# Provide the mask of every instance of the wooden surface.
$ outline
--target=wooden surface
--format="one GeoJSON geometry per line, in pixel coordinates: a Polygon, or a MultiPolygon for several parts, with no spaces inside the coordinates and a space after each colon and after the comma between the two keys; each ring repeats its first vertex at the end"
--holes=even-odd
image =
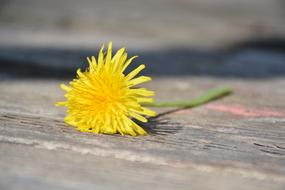
{"type": "Polygon", "coordinates": [[[119,2],[115,0],[104,0],[103,2],[99,0],[51,0],[47,1],[43,0],[5,0],[0,2],[0,45],[32,46],[46,47],[46,46],[70,48],[76,46],[93,48],[100,43],[106,43],[110,40],[113,40],[114,44],[135,48],[148,48],[155,49],[159,48],[184,47],[193,46],[206,48],[213,47],[223,47],[223,45],[230,45],[235,42],[241,42],[255,40],[273,38],[277,39],[281,38],[285,35],[284,16],[284,0],[178,0],[120,0],[119,2]]]}
{"type": "MultiPolygon", "coordinates": [[[[6,173],[1,173],[1,189],[10,188],[21,189],[21,184],[27,188],[56,189],[147,189],[151,188],[160,189],[187,189],[191,188],[226,189],[283,189],[285,182],[285,120],[284,101],[285,89],[279,87],[285,85],[284,79],[275,79],[268,81],[249,81],[235,80],[226,82],[234,87],[235,94],[218,101],[193,109],[182,110],[156,118],[145,126],[151,135],[144,137],[122,137],[118,135],[96,135],[77,132],[63,123],[64,111],[53,106],[54,102],[61,100],[63,95],[57,85],[63,81],[52,80],[25,80],[3,81],[0,85],[1,94],[0,101],[1,114],[0,137],[1,145],[0,169],[6,173]],[[276,89],[272,95],[268,89],[276,89]]],[[[159,99],[175,99],[192,97],[217,84],[225,84],[224,80],[208,78],[191,78],[156,78],[149,87],[157,90],[159,99]]],[[[157,110],[162,113],[168,110],[157,110]]]]}
{"type": "Polygon", "coordinates": [[[253,190],[284,190],[285,184],[285,99],[284,2],[280,0],[225,0],[129,1],[71,1],[7,0],[0,3],[0,190],[13,190],[56,190],[101,189],[105,190],[145,189],[166,190],[170,189],[253,190]],[[96,135],[79,132],[63,123],[66,110],[54,106],[55,102],[63,100],[63,94],[58,84],[67,83],[74,75],[77,67],[86,68],[85,56],[96,54],[101,43],[113,40],[115,49],[122,45],[127,47],[130,55],[138,54],[139,58],[134,64],[143,63],[148,66],[144,73],[151,75],[154,80],[145,86],[157,92],[157,101],[190,99],[218,85],[231,85],[235,94],[196,108],[180,110],[166,109],[156,109],[161,115],[143,126],[150,134],[144,137],[134,137],[114,135],[96,135]]]}

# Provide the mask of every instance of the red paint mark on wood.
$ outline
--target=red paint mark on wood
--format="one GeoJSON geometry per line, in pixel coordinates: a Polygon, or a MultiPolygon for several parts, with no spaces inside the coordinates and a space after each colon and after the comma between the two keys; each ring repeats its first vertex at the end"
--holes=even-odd
{"type": "Polygon", "coordinates": [[[184,109],[174,112],[174,114],[181,115],[185,115],[190,113],[191,111],[188,109],[184,109]]]}
{"type": "Polygon", "coordinates": [[[249,117],[285,117],[285,112],[275,111],[268,109],[264,108],[260,109],[252,108],[246,108],[245,106],[238,104],[231,105],[215,104],[208,104],[206,107],[209,109],[218,111],[225,112],[240,116],[249,117]]]}

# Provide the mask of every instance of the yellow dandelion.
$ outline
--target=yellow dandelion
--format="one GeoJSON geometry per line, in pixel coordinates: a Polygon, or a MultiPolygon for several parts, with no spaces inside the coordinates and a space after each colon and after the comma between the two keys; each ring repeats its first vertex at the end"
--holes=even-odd
{"type": "Polygon", "coordinates": [[[79,130],[85,132],[112,134],[119,133],[123,135],[129,134],[133,136],[140,135],[145,135],[146,131],[141,128],[133,119],[143,122],[147,122],[147,118],[144,116],[156,116],[155,112],[140,105],[143,103],[152,103],[153,101],[154,92],[143,88],[137,88],[134,86],[151,80],[151,78],[147,76],[142,76],[136,77],[140,71],[144,69],[145,65],[142,64],[128,74],[124,74],[126,69],[137,56],[127,59],[127,54],[124,48],[119,49],[112,58],[112,44],[110,41],[107,52],[106,54],[103,45],[96,60],[94,56],[88,58],[89,66],[84,73],[79,68],[77,71],[77,78],[72,80],[69,84],[69,86],[61,84],[61,88],[66,92],[66,102],[57,102],[57,106],[67,106],[67,115],[65,118],[65,122],[70,125],[75,127],[79,130]]]}

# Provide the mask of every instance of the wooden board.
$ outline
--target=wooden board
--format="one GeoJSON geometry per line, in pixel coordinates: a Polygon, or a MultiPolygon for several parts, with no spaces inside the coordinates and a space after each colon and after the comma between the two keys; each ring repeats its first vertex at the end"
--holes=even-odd
{"type": "MultiPolygon", "coordinates": [[[[1,189],[14,187],[20,189],[22,184],[26,188],[57,189],[147,189],[151,188],[160,189],[187,189],[191,188],[226,189],[283,189],[285,182],[285,135],[284,88],[277,88],[285,84],[284,79],[275,79],[263,81],[249,81],[245,83],[241,80],[225,81],[220,79],[206,78],[171,78],[155,78],[153,83],[147,84],[149,88],[157,90],[159,100],[168,99],[191,98],[216,85],[227,83],[233,86],[236,94],[218,101],[197,108],[177,111],[154,119],[144,127],[151,133],[145,137],[122,137],[118,135],[96,135],[79,132],[63,123],[64,109],[54,107],[54,102],[62,100],[63,94],[57,85],[65,81],[53,80],[9,80],[1,82],[0,87],[1,94],[0,101],[0,148],[1,152],[0,163],[1,170],[6,172],[1,174],[1,189]],[[274,95],[266,90],[272,88],[276,89],[274,95]]],[[[157,110],[162,113],[169,110],[157,110]]]]}
{"type": "Polygon", "coordinates": [[[162,190],[175,189],[252,190],[285,189],[285,105],[284,2],[280,0],[190,0],[147,0],[118,1],[114,0],[58,0],[54,1],[26,0],[6,0],[0,2],[0,190],[50,190],[101,189],[99,190],[135,189],[142,190],[147,189],[162,190]],[[156,91],[158,101],[190,99],[218,85],[231,85],[235,94],[193,109],[178,110],[168,109],[156,109],[161,115],[143,126],[150,134],[145,137],[134,137],[114,135],[96,135],[78,132],[64,123],[65,110],[54,106],[55,102],[63,100],[63,94],[58,85],[72,78],[77,67],[86,68],[85,57],[96,54],[101,44],[113,40],[115,49],[125,45],[130,55],[140,55],[134,64],[143,63],[147,66],[145,73],[153,76],[154,80],[146,86],[156,91]]]}

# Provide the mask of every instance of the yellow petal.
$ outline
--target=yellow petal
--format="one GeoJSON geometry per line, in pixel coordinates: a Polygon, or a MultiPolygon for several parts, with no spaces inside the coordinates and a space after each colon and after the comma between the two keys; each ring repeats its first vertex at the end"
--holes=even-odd
{"type": "Polygon", "coordinates": [[[56,104],[55,105],[59,107],[60,106],[66,106],[67,104],[67,102],[56,102],[56,104]]]}
{"type": "Polygon", "coordinates": [[[105,63],[106,65],[110,66],[111,62],[112,54],[112,42],[109,42],[107,53],[105,63]]]}
{"type": "Polygon", "coordinates": [[[85,73],[82,73],[80,69],[77,69],[77,75],[81,78],[85,77],[84,74],[85,73]]]}
{"type": "Polygon", "coordinates": [[[123,119],[124,120],[123,125],[124,123],[123,127],[125,128],[126,134],[130,134],[130,135],[134,136],[138,135],[136,133],[131,126],[132,126],[132,122],[131,121],[128,117],[124,116],[123,119]]]}
{"type": "Polygon", "coordinates": [[[87,58],[87,62],[88,60],[89,65],[93,65],[96,66],[97,64],[96,58],[93,56],[92,55],[91,60],[88,56],[87,58]]]}
{"type": "Polygon", "coordinates": [[[103,49],[104,51],[104,46],[103,44],[99,52],[98,57],[98,69],[101,69],[102,65],[103,67],[104,61],[104,56],[103,49]]]}
{"type": "Polygon", "coordinates": [[[134,56],[132,57],[126,61],[122,69],[122,71],[124,71],[134,59],[138,57],[139,56],[134,56]]]}
{"type": "Polygon", "coordinates": [[[121,72],[125,71],[124,70],[123,67],[124,69],[124,65],[126,61],[127,57],[127,53],[125,52],[124,52],[120,59],[118,63],[118,67],[121,72]]]}
{"type": "Polygon", "coordinates": [[[154,99],[152,98],[145,98],[141,97],[136,99],[139,101],[137,102],[142,103],[153,103],[154,101],[154,99]]]}
{"type": "Polygon", "coordinates": [[[147,108],[143,107],[142,106],[143,111],[142,112],[143,115],[152,116],[152,117],[157,115],[156,112],[153,111],[147,108]]]}
{"type": "Polygon", "coordinates": [[[151,81],[151,77],[143,76],[139,76],[141,77],[138,77],[129,81],[128,84],[129,88],[130,87],[146,82],[151,81]]]}
{"type": "Polygon", "coordinates": [[[150,91],[144,88],[140,88],[136,89],[131,89],[130,91],[135,94],[143,96],[153,96],[156,94],[152,91],[150,91]]]}
{"type": "Polygon", "coordinates": [[[131,79],[136,76],[139,72],[145,68],[145,65],[143,64],[141,65],[129,73],[126,77],[126,79],[130,80],[131,79]]]}
{"type": "Polygon", "coordinates": [[[133,112],[128,113],[130,114],[130,116],[142,122],[147,122],[147,119],[144,117],[140,115],[133,112]]]}
{"type": "Polygon", "coordinates": [[[132,120],[132,127],[134,130],[135,131],[139,134],[142,135],[147,135],[147,132],[142,128],[134,122],[132,120]]]}
{"type": "Polygon", "coordinates": [[[90,71],[93,72],[94,72],[97,65],[97,64],[96,60],[94,56],[92,56],[91,59],[88,57],[87,58],[89,65],[90,71]]]}
{"type": "Polygon", "coordinates": [[[156,112],[153,111],[147,108],[141,107],[141,110],[130,109],[130,110],[135,112],[139,114],[150,116],[153,116],[151,117],[156,116],[156,112]]]}
{"type": "Polygon", "coordinates": [[[118,50],[112,59],[113,62],[118,61],[121,57],[123,54],[125,50],[125,48],[122,48],[118,50]]]}
{"type": "Polygon", "coordinates": [[[71,88],[68,86],[64,84],[62,84],[60,85],[61,89],[62,89],[68,92],[69,91],[71,91],[71,88]]]}

